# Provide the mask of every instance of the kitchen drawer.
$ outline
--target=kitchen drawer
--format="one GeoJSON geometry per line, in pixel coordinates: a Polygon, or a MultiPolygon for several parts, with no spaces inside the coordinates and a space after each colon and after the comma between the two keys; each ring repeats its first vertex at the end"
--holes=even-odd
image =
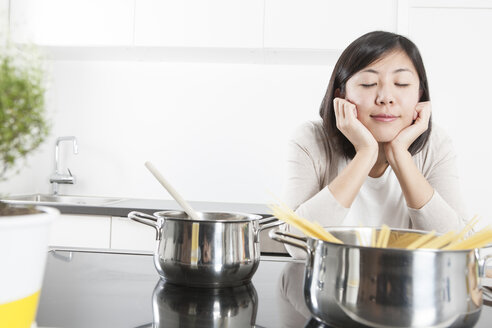
{"type": "Polygon", "coordinates": [[[111,249],[129,250],[138,251],[154,251],[156,243],[156,233],[154,228],[133,221],[126,217],[111,217],[111,249]]]}
{"type": "Polygon", "coordinates": [[[51,246],[84,247],[91,248],[110,248],[110,216],[82,215],[72,215],[62,214],[53,222],[49,242],[50,247],[51,246]]]}

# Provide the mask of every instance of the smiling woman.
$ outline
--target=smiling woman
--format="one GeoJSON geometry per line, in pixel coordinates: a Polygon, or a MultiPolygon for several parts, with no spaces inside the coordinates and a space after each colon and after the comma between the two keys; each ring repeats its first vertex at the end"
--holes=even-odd
{"type": "Polygon", "coordinates": [[[393,33],[378,31],[363,35],[348,46],[335,65],[320,111],[321,120],[306,123],[299,127],[290,143],[287,168],[287,177],[283,198],[296,213],[310,220],[319,221],[324,226],[379,226],[386,224],[394,228],[410,228],[443,232],[460,228],[463,224],[464,208],[459,189],[459,180],[456,173],[455,156],[450,139],[438,128],[432,128],[430,99],[426,74],[422,59],[416,46],[409,39],[393,33]]]}

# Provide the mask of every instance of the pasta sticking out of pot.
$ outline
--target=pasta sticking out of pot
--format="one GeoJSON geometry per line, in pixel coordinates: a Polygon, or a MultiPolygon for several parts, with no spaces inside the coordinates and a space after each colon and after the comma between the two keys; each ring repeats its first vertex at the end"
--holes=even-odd
{"type": "MultiPolygon", "coordinates": [[[[371,231],[370,241],[366,241],[361,235],[359,231],[355,230],[358,245],[364,246],[382,248],[401,248],[410,250],[421,249],[460,250],[465,250],[484,247],[492,242],[492,228],[489,226],[474,234],[469,234],[478,221],[478,217],[476,215],[460,232],[450,231],[442,235],[437,236],[435,231],[424,234],[413,232],[392,231],[387,225],[383,224],[378,233],[374,227],[371,231]]],[[[295,227],[301,231],[307,236],[329,242],[343,244],[341,240],[337,238],[327,231],[318,222],[312,222],[297,215],[294,211],[284,204],[279,205],[270,205],[273,215],[277,218],[295,227]]]]}
{"type": "Polygon", "coordinates": [[[301,231],[306,235],[310,237],[318,239],[335,243],[343,244],[343,242],[335,237],[324,229],[319,223],[314,223],[303,218],[299,216],[292,210],[283,204],[281,205],[271,205],[270,207],[275,217],[295,227],[301,231]]]}

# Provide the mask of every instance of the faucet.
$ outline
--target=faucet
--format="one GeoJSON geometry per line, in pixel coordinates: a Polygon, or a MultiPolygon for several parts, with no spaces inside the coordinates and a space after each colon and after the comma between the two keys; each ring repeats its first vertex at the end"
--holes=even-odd
{"type": "Polygon", "coordinates": [[[68,174],[64,174],[60,171],[59,158],[59,146],[60,142],[65,141],[73,141],[73,150],[74,154],[78,153],[77,139],[73,136],[64,136],[62,137],[58,137],[56,141],[55,152],[55,171],[50,177],[50,182],[52,185],[53,195],[58,195],[58,184],[75,184],[75,178],[70,171],[67,167],[68,174]]]}

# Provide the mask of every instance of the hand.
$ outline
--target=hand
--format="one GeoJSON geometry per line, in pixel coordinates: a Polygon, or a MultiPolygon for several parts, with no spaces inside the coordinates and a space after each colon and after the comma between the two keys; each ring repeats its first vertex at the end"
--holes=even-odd
{"type": "Polygon", "coordinates": [[[378,146],[377,142],[371,133],[357,118],[357,109],[354,104],[344,99],[338,98],[334,98],[333,102],[336,121],[336,126],[351,143],[355,147],[356,153],[363,149],[374,149],[377,153],[378,146]]]}
{"type": "Polygon", "coordinates": [[[401,131],[391,142],[385,143],[384,147],[387,159],[391,162],[392,159],[394,159],[394,153],[397,151],[408,151],[408,149],[415,140],[427,130],[431,114],[431,105],[430,101],[418,103],[415,108],[414,119],[414,123],[409,126],[401,131]]]}

